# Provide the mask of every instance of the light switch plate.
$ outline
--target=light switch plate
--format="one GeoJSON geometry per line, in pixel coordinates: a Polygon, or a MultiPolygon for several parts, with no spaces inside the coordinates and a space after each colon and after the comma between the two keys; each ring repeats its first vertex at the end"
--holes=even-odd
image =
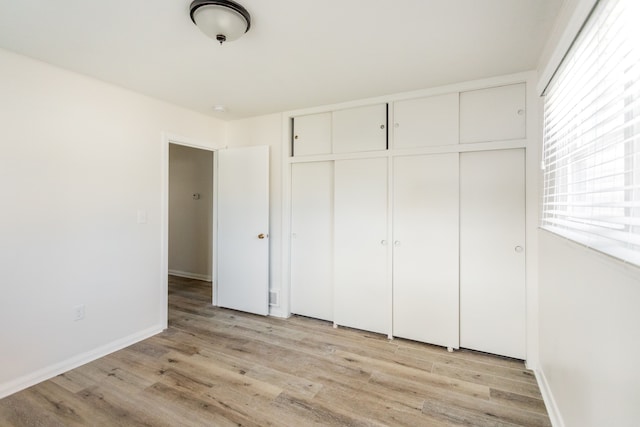
{"type": "Polygon", "coordinates": [[[143,210],[138,210],[137,213],[137,223],[140,224],[146,224],[147,222],[147,212],[143,210]]]}

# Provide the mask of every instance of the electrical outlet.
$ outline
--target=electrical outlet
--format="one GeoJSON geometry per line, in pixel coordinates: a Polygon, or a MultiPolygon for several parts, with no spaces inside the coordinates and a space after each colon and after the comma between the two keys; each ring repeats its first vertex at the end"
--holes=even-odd
{"type": "Polygon", "coordinates": [[[74,321],[78,321],[84,319],[85,315],[85,305],[81,304],[74,307],[74,321]]]}

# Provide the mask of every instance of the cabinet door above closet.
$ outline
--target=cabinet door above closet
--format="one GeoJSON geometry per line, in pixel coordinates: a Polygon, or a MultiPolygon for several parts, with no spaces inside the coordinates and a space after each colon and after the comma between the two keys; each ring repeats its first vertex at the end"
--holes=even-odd
{"type": "Polygon", "coordinates": [[[394,103],[394,148],[398,149],[448,145],[458,144],[458,120],[459,98],[458,93],[435,96],[401,101],[394,103]]]}
{"type": "Polygon", "coordinates": [[[525,97],[525,83],[516,84],[464,92],[460,93],[460,143],[484,142],[526,138],[525,97]]]}
{"type": "Polygon", "coordinates": [[[293,155],[296,156],[326,154],[331,154],[331,113],[321,113],[295,117],[293,120],[293,155]]]}
{"type": "Polygon", "coordinates": [[[350,153],[383,150],[387,149],[387,104],[377,104],[375,105],[367,106],[335,111],[332,114],[333,153],[350,153]]]}

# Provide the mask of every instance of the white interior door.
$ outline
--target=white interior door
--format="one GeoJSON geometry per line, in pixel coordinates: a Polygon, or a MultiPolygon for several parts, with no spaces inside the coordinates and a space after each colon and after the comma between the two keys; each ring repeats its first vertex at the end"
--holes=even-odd
{"type": "Polygon", "coordinates": [[[335,324],[382,333],[389,333],[390,329],[388,324],[390,303],[389,299],[387,271],[387,158],[376,158],[375,159],[341,160],[335,162],[334,256],[335,274],[334,290],[335,300],[334,320],[335,324]]]}
{"type": "Polygon", "coordinates": [[[333,162],[314,162],[292,164],[291,229],[291,311],[296,314],[333,321],[333,162]]]}
{"type": "Polygon", "coordinates": [[[218,161],[217,174],[217,238],[217,305],[242,311],[264,315],[268,315],[269,272],[269,146],[264,146],[221,150],[217,152],[218,161]]]}
{"type": "Polygon", "coordinates": [[[458,232],[459,194],[458,153],[394,158],[393,232],[393,335],[447,347],[458,348],[459,344],[459,247],[458,232]]]}
{"type": "Polygon", "coordinates": [[[526,317],[525,286],[525,176],[524,149],[515,149],[464,153],[460,155],[460,308],[460,346],[468,348],[521,359],[526,357],[525,322],[526,317]]]}

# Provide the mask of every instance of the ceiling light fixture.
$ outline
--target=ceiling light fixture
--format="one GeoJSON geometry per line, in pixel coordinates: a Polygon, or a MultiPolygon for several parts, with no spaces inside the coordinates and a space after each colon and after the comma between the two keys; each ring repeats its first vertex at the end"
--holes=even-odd
{"type": "Polygon", "coordinates": [[[251,23],[250,13],[242,5],[230,0],[194,0],[190,6],[190,13],[191,19],[201,31],[210,37],[217,40],[221,44],[226,41],[231,41],[237,39],[249,30],[251,23]]]}

